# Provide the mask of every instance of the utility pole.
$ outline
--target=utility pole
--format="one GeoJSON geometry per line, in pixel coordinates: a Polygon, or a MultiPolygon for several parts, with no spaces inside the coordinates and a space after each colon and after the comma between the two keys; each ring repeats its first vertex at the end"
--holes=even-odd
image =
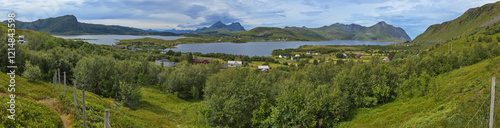
{"type": "Polygon", "coordinates": [[[495,77],[492,77],[492,81],[491,94],[490,112],[489,127],[489,128],[493,128],[493,125],[494,121],[493,123],[494,119],[493,121],[494,115],[494,107],[495,91],[495,77]]]}

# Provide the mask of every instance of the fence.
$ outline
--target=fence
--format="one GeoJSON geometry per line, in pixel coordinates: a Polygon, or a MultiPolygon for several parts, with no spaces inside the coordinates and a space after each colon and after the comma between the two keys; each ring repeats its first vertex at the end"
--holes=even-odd
{"type": "MultiPolygon", "coordinates": [[[[111,128],[110,121],[109,119],[110,115],[109,116],[110,109],[105,109],[104,114],[103,112],[104,117],[103,117],[91,106],[86,104],[85,97],[85,92],[86,91],[82,90],[81,94],[78,94],[76,84],[76,80],[73,80],[73,101],[75,109],[75,120],[79,120],[78,116],[78,113],[82,113],[81,119],[82,121],[82,126],[85,128],[88,126],[91,128],[93,127],[92,123],[93,124],[102,122],[104,126],[102,127],[107,128],[111,128]],[[98,121],[94,120],[94,118],[87,118],[87,116],[91,117],[95,117],[99,119],[98,121]],[[80,103],[81,105],[81,109],[77,108],[80,103]],[[103,120],[104,121],[99,121],[99,120],[103,120]]],[[[53,84],[56,88],[58,85],[59,89],[58,90],[63,92],[65,94],[63,95],[68,95],[66,88],[67,85],[72,85],[67,81],[66,76],[66,72],[63,73],[63,83],[61,84],[61,75],[60,69],[57,69],[54,74],[53,80],[53,84]]]]}

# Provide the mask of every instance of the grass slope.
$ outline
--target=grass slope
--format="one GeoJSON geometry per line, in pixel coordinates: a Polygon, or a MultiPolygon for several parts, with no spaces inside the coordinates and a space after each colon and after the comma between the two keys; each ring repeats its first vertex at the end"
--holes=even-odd
{"type": "MultiPolygon", "coordinates": [[[[199,113],[201,103],[197,101],[184,101],[171,94],[164,94],[153,87],[144,87],[141,89],[142,99],[137,110],[132,110],[126,107],[117,107],[113,105],[114,99],[105,98],[86,91],[87,125],[94,127],[103,127],[104,109],[110,109],[110,113],[111,127],[132,127],[136,128],[141,127],[208,127],[204,123],[201,113],[199,113]]],[[[81,90],[77,90],[78,99],[77,97],[79,113],[74,111],[73,94],[73,88],[68,86],[67,93],[63,93],[59,88],[44,82],[29,82],[17,75],[16,82],[16,121],[6,119],[8,114],[7,109],[8,105],[4,104],[9,100],[6,86],[0,86],[0,100],[2,103],[0,113],[0,127],[64,127],[82,127],[81,112],[81,90]],[[61,118],[67,118],[68,122],[64,122],[61,118]]],[[[9,76],[4,73],[0,73],[0,83],[7,86],[9,81],[9,76]]]]}
{"type": "MultiPolygon", "coordinates": [[[[393,102],[374,108],[360,108],[351,113],[352,120],[340,124],[340,127],[464,127],[477,111],[478,115],[470,122],[469,127],[487,127],[489,115],[489,110],[490,98],[486,99],[490,95],[491,87],[491,76],[499,76],[500,64],[500,57],[486,60],[479,63],[439,75],[431,80],[434,86],[430,94],[422,97],[408,98],[400,98],[393,102]],[[479,109],[485,98],[487,101],[481,109],[479,109]]],[[[496,107],[495,115],[500,114],[500,108],[496,107]]],[[[495,127],[500,127],[500,121],[495,121],[495,127]]],[[[500,96],[497,92],[495,103],[500,102],[498,98],[500,96]]]]}
{"type": "Polygon", "coordinates": [[[415,38],[412,42],[420,43],[427,46],[433,46],[436,44],[440,44],[445,42],[453,38],[458,38],[458,37],[467,35],[471,33],[474,34],[478,31],[478,28],[484,28],[494,22],[498,21],[500,13],[500,1],[495,3],[487,4],[477,8],[473,8],[468,10],[464,14],[457,18],[453,20],[440,24],[436,24],[429,27],[426,31],[415,38]]]}

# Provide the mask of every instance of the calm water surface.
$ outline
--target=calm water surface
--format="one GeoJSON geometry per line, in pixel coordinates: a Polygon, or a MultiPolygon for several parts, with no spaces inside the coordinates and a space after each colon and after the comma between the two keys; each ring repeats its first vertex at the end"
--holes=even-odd
{"type": "MultiPolygon", "coordinates": [[[[304,41],[294,42],[290,41],[268,42],[259,42],[237,43],[204,43],[184,44],[180,44],[171,50],[175,51],[186,52],[216,53],[223,53],[239,55],[260,56],[271,56],[271,52],[275,49],[279,49],[296,48],[303,45],[387,45],[395,42],[362,41],[344,40],[333,40],[331,41],[304,41]]],[[[149,35],[145,36],[141,35],[70,35],[72,36],[64,35],[65,36],[57,35],[53,36],[68,39],[82,38],[85,39],[95,39],[93,40],[84,40],[90,43],[95,44],[113,45],[119,40],[126,39],[130,39],[147,38],[145,37],[160,39],[169,40],[173,40],[181,38],[186,38],[179,36],[163,36],[149,35]]],[[[169,48],[164,50],[170,50],[169,48]]]]}
{"type": "MultiPolygon", "coordinates": [[[[186,44],[180,44],[176,46],[178,48],[172,48],[173,51],[188,52],[214,53],[223,53],[240,55],[259,56],[271,56],[271,52],[275,49],[279,49],[296,48],[303,45],[387,45],[395,42],[363,41],[341,40],[333,40],[331,41],[310,41],[290,42],[286,41],[274,42],[259,42],[237,43],[228,43],[230,42],[222,43],[208,43],[186,44]]],[[[169,48],[165,50],[170,50],[169,48]]]]}
{"type": "Polygon", "coordinates": [[[175,40],[180,38],[184,38],[186,37],[176,36],[168,36],[148,35],[54,35],[52,36],[66,39],[74,39],[78,38],[85,39],[92,39],[90,40],[84,40],[86,41],[93,44],[116,45],[115,44],[120,41],[117,40],[133,39],[144,38],[148,37],[149,38],[153,38],[167,40],[175,40]]]}

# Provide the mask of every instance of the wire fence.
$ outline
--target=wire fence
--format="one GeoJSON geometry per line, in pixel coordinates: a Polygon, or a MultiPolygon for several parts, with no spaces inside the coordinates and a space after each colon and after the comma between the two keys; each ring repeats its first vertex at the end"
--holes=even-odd
{"type": "MultiPolygon", "coordinates": [[[[111,128],[111,125],[109,120],[106,122],[104,121],[107,120],[98,113],[100,112],[95,110],[93,106],[89,104],[87,100],[85,103],[85,108],[83,108],[83,97],[82,92],[76,91],[75,93],[73,89],[72,89],[74,84],[69,81],[64,81],[68,79],[61,78],[60,82],[58,77],[65,77],[63,76],[59,76],[57,71],[56,69],[56,73],[54,73],[53,81],[53,85],[66,96],[74,97],[67,94],[70,92],[73,92],[75,96],[76,98],[76,106],[78,106],[75,111],[75,121],[82,122],[83,124],[83,109],[85,109],[86,113],[86,126],[84,127],[95,128],[93,127],[102,128],[105,123],[111,128]],[[68,90],[63,90],[61,89],[64,88],[68,88],[68,90]],[[100,127],[99,124],[102,124],[100,127]],[[64,86],[65,84],[66,82],[66,86],[64,86]],[[73,90],[71,91],[67,91],[69,90],[73,90]]],[[[75,102],[72,99],[71,102],[75,102]]]]}

